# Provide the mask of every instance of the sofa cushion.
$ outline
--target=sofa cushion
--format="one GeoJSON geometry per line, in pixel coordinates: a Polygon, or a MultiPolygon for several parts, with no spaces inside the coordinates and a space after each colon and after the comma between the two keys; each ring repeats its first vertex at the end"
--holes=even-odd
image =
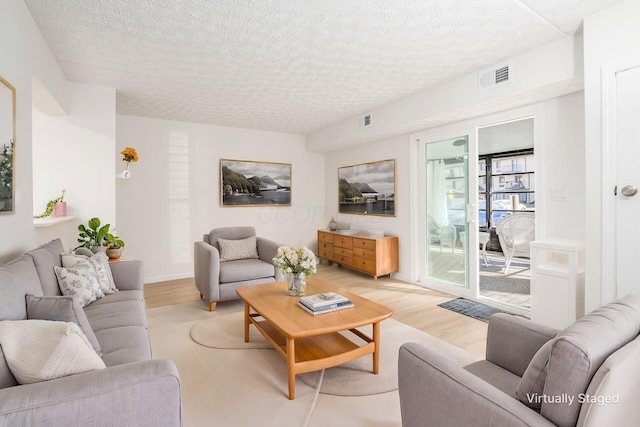
{"type": "Polygon", "coordinates": [[[215,228],[209,232],[209,235],[206,241],[212,246],[217,249],[221,249],[218,246],[218,239],[222,238],[223,239],[232,240],[245,239],[248,237],[255,236],[256,232],[255,228],[251,227],[225,227],[221,228],[215,228]]]}
{"type": "Polygon", "coordinates": [[[83,255],[61,254],[62,263],[62,267],[67,268],[75,267],[75,266],[84,262],[89,262],[95,269],[97,278],[103,294],[107,295],[118,291],[115,285],[107,257],[103,252],[99,252],[89,257],[83,255]]]}
{"type": "Polygon", "coordinates": [[[9,321],[0,321],[0,340],[7,363],[17,381],[21,384],[30,384],[107,367],[76,324],[71,323],[41,320],[23,320],[9,321]]]}
{"type": "Polygon", "coordinates": [[[107,295],[91,303],[91,306],[97,306],[107,304],[118,303],[122,301],[143,301],[143,291],[132,290],[128,291],[119,291],[119,292],[107,295]]]}
{"type": "Polygon", "coordinates": [[[5,358],[1,345],[0,346],[0,389],[1,389],[18,385],[17,381],[11,372],[5,358]]]}
{"type": "Polygon", "coordinates": [[[66,322],[72,322],[78,325],[93,347],[96,352],[100,355],[102,354],[100,345],[90,325],[84,312],[77,301],[71,296],[40,296],[26,295],[27,315],[28,319],[48,320],[66,322]]]}
{"type": "Polygon", "coordinates": [[[541,407],[541,399],[543,395],[544,385],[546,380],[548,364],[553,340],[549,340],[542,346],[534,356],[526,369],[522,378],[516,390],[516,396],[522,403],[535,410],[540,411],[541,407]]]}
{"type": "Polygon", "coordinates": [[[83,307],[100,298],[104,297],[98,278],[96,271],[93,265],[87,261],[85,261],[75,265],[74,267],[67,268],[55,266],[54,270],[58,280],[59,287],[63,294],[67,296],[72,296],[77,299],[81,307],[83,307]]]}
{"type": "Polygon", "coordinates": [[[220,282],[223,283],[237,282],[261,278],[272,277],[275,275],[275,268],[273,264],[270,264],[257,259],[244,259],[225,262],[220,264],[220,282]]]}
{"type": "Polygon", "coordinates": [[[61,267],[61,254],[64,253],[64,248],[60,239],[55,239],[41,246],[26,253],[26,254],[32,258],[38,275],[43,293],[49,296],[62,295],[58,285],[57,278],[54,271],[54,266],[61,267]]]}
{"type": "Polygon", "coordinates": [[[486,360],[480,360],[480,361],[464,366],[464,369],[497,388],[509,396],[515,396],[515,391],[520,381],[520,377],[505,369],[497,365],[486,360]]]}
{"type": "Polygon", "coordinates": [[[218,238],[218,245],[220,253],[220,262],[244,259],[255,259],[259,258],[256,243],[256,236],[252,236],[244,239],[230,240],[218,238]]]}
{"type": "Polygon", "coordinates": [[[590,399],[583,403],[577,426],[621,426],[630,425],[640,419],[640,385],[640,336],[608,357],[595,374],[587,390],[587,396],[596,397],[596,400],[590,399]]]}
{"type": "Polygon", "coordinates": [[[581,405],[578,400],[581,393],[585,393],[593,376],[608,356],[638,336],[640,329],[640,296],[628,296],[620,300],[602,307],[581,318],[558,334],[552,344],[544,390],[544,396],[565,396],[574,400],[572,404],[542,403],[540,414],[558,426],[572,426],[576,424],[581,405]]]}
{"type": "Polygon", "coordinates": [[[43,293],[35,266],[31,257],[27,256],[23,256],[8,263],[0,268],[0,302],[0,320],[23,320],[27,318],[26,305],[25,298],[26,294],[43,295],[43,293]]]}
{"type": "Polygon", "coordinates": [[[147,360],[152,358],[149,336],[147,330],[141,326],[127,326],[115,328],[107,329],[96,332],[97,337],[101,343],[103,350],[103,354],[102,358],[107,366],[114,366],[132,362],[147,360]]]}
{"type": "MultiPolygon", "coordinates": [[[[133,300],[128,300],[110,304],[89,304],[84,310],[88,320],[94,332],[100,342],[100,336],[98,332],[109,329],[130,326],[140,326],[146,329],[147,325],[145,306],[143,301],[133,300]]],[[[107,350],[103,348],[103,352],[107,350]]]]}

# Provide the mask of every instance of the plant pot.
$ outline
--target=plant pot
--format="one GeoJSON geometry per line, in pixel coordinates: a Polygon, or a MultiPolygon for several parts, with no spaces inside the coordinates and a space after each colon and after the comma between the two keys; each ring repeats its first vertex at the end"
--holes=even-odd
{"type": "Polygon", "coordinates": [[[67,202],[55,202],[54,207],[52,212],[51,217],[66,217],[67,215],[67,202]]]}
{"type": "Polygon", "coordinates": [[[107,248],[106,251],[106,255],[107,255],[109,259],[118,259],[122,256],[123,248],[107,248]]]}

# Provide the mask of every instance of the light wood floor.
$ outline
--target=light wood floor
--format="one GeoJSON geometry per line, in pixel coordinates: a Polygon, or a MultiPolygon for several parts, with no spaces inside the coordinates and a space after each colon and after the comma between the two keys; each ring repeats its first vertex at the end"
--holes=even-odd
{"type": "MultiPolygon", "coordinates": [[[[318,267],[317,277],[330,282],[341,288],[370,299],[391,308],[394,312],[392,317],[401,322],[440,338],[466,350],[480,357],[484,357],[486,346],[487,324],[436,306],[455,297],[454,296],[420,287],[416,285],[384,277],[375,280],[370,277],[337,265],[329,266],[323,264],[318,267]]],[[[201,299],[192,278],[148,284],[145,285],[145,297],[147,308],[151,308],[196,301],[201,299]]],[[[208,309],[208,305],[202,302],[203,309],[208,309]]]]}

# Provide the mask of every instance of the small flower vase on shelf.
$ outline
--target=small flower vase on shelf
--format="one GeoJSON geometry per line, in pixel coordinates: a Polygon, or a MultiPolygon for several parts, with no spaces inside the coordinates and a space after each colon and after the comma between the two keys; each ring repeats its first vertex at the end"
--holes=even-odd
{"type": "Polygon", "coordinates": [[[305,273],[300,273],[296,275],[289,275],[289,285],[288,287],[290,296],[304,296],[306,289],[306,277],[305,273]]]}

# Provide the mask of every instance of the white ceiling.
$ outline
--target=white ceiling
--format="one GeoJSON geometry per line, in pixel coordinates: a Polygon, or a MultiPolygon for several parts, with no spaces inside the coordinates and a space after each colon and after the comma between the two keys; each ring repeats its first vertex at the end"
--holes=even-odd
{"type": "Polygon", "coordinates": [[[501,60],[548,44],[580,31],[583,18],[618,0],[130,0],[24,0],[69,81],[117,88],[117,112],[121,114],[303,134],[314,131],[439,84],[497,63],[501,60]]]}

